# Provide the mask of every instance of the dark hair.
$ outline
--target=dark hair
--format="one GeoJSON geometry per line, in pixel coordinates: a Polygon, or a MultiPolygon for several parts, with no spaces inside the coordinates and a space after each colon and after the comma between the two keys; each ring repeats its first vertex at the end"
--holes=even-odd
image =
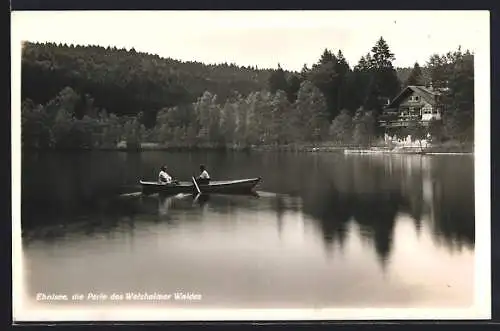
{"type": "Polygon", "coordinates": [[[161,169],[162,171],[166,171],[166,166],[162,166],[161,169]]]}
{"type": "Polygon", "coordinates": [[[202,164],[201,166],[200,164],[200,169],[201,171],[205,170],[205,166],[202,164]]]}

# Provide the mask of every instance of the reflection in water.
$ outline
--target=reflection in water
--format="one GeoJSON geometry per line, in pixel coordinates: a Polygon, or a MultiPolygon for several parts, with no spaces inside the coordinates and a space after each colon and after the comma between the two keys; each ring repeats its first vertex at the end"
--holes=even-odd
{"type": "MultiPolygon", "coordinates": [[[[304,212],[319,220],[325,242],[342,244],[345,240],[348,220],[354,219],[363,230],[363,234],[371,239],[383,262],[390,254],[392,233],[398,213],[407,213],[413,219],[417,233],[422,227],[422,222],[429,222],[434,229],[435,238],[452,247],[464,245],[473,246],[474,236],[473,163],[471,159],[460,160],[460,166],[454,166],[455,159],[415,156],[347,157],[341,162],[315,156],[311,169],[316,169],[304,182],[295,184],[279,180],[280,190],[293,186],[297,188],[287,190],[304,199],[304,212]]],[[[107,190],[99,190],[99,185],[93,185],[114,172],[86,171],[90,168],[96,170],[100,160],[90,161],[78,154],[76,158],[62,158],[66,161],[60,164],[63,176],[74,178],[73,182],[54,181],[66,185],[78,193],[74,196],[64,188],[58,187],[55,192],[65,199],[61,205],[62,209],[71,211],[84,209],[87,216],[80,212],[77,218],[82,218],[89,224],[102,224],[103,217],[109,220],[109,216],[118,211],[124,214],[143,213],[131,199],[110,199],[99,193],[107,190]],[[63,175],[70,171],[87,174],[83,176],[63,175]],[[75,207],[77,203],[84,206],[75,207]]],[[[141,153],[125,154],[127,165],[127,178],[141,172],[141,153]]],[[[38,204],[28,204],[30,208],[23,208],[23,226],[28,228],[35,217],[29,213],[39,216],[43,209],[38,206],[47,202],[43,200],[38,204]]],[[[69,216],[59,217],[52,216],[44,218],[55,220],[56,226],[48,230],[52,237],[57,237],[58,232],[74,220],[74,215],[69,216]]],[[[281,227],[284,212],[283,195],[277,194],[274,206],[279,219],[277,227],[281,227]]],[[[182,196],[164,198],[159,213],[166,216],[173,202],[182,196]]],[[[40,198],[51,194],[32,192],[41,186],[29,186],[22,195],[30,196],[29,192],[40,198]]],[[[196,200],[200,206],[205,205],[210,196],[203,195],[196,200]]],[[[38,159],[43,171],[55,166],[51,161],[47,167],[38,159]]],[[[284,174],[281,178],[305,178],[294,174],[284,174]]],[[[268,167],[274,159],[266,161],[268,167]]],[[[49,212],[62,212],[59,208],[49,212]]],[[[303,169],[305,165],[299,164],[298,169],[303,169]]],[[[23,183],[31,179],[27,176],[23,183]]]]}
{"type": "MultiPolygon", "coordinates": [[[[74,187],[56,182],[56,192],[49,192],[43,201],[68,202],[71,207],[49,213],[40,212],[32,202],[41,192],[35,187],[22,198],[32,204],[23,205],[23,244],[31,275],[28,280],[33,293],[43,287],[57,291],[84,291],[89,287],[106,291],[134,288],[140,290],[176,286],[203,290],[208,297],[206,305],[261,304],[266,301],[271,305],[345,305],[349,306],[433,304],[468,304],[472,297],[472,254],[474,250],[474,207],[473,158],[463,157],[385,156],[348,156],[332,154],[311,156],[271,154],[260,155],[262,166],[246,155],[227,154],[223,162],[213,155],[190,155],[190,162],[217,165],[217,171],[224,171],[232,178],[242,178],[266,172],[258,196],[238,196],[181,194],[174,196],[142,196],[138,194],[105,194],[115,182],[128,185],[146,173],[153,173],[156,164],[165,163],[165,156],[147,154],[100,155],[91,162],[84,158],[60,165],[71,168],[60,172],[64,178],[75,176],[74,171],[85,174],[89,167],[98,173],[74,180],[74,187]],[[103,162],[111,164],[114,157],[120,170],[102,167],[103,162]],[[426,267],[435,270],[437,275],[425,274],[426,267]],[[119,159],[130,167],[125,170],[119,165],[119,159]],[[449,296],[440,288],[444,284],[449,296]],[[80,264],[90,266],[83,270],[80,264]],[[113,174],[122,174],[114,179],[113,174]]],[[[40,167],[45,170],[55,165],[49,157],[40,167]]],[[[44,180],[26,170],[28,180],[44,180]]],[[[168,158],[170,167],[177,169],[174,156],[168,158]]]]}
{"type": "MultiPolygon", "coordinates": [[[[426,222],[433,228],[435,240],[447,245],[451,249],[458,248],[464,245],[474,247],[474,203],[472,169],[472,161],[465,159],[459,168],[451,167],[449,163],[432,162],[436,159],[418,156],[414,158],[406,156],[392,156],[387,157],[360,159],[346,160],[346,164],[341,164],[337,172],[329,172],[333,178],[313,195],[304,195],[304,212],[319,220],[326,243],[337,241],[341,246],[345,240],[347,224],[353,218],[363,230],[363,234],[371,239],[381,261],[387,261],[390,255],[394,228],[399,213],[407,214],[413,219],[417,233],[422,229],[422,222],[426,222]],[[460,178],[460,188],[447,186],[441,183],[456,182],[456,178],[460,178]]],[[[322,176],[329,176],[326,172],[322,176]]]]}

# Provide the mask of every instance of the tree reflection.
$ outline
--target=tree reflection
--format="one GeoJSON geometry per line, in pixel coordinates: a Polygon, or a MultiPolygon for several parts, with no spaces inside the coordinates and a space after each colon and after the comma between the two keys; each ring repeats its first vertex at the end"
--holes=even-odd
{"type": "Polygon", "coordinates": [[[308,213],[316,219],[320,220],[320,227],[326,244],[329,246],[338,241],[341,247],[345,241],[347,233],[347,223],[352,215],[352,206],[353,202],[350,196],[341,194],[331,186],[324,194],[311,201],[306,198],[304,200],[303,212],[308,213]]]}
{"type": "MultiPolygon", "coordinates": [[[[398,214],[404,214],[413,219],[416,231],[430,231],[436,241],[442,241],[452,249],[462,245],[474,248],[474,159],[469,157],[392,155],[346,156],[339,154],[271,154],[243,156],[239,154],[222,156],[218,154],[213,157],[221,159],[218,171],[226,177],[236,178],[249,177],[261,172],[264,178],[260,186],[261,191],[284,193],[272,197],[272,206],[267,205],[269,199],[235,198],[211,196],[209,202],[211,212],[232,215],[236,209],[275,209],[278,231],[282,231],[287,212],[304,212],[316,220],[326,246],[345,245],[351,219],[362,231],[362,236],[372,244],[381,261],[387,261],[391,255],[393,235],[398,214]]],[[[73,223],[79,223],[81,217],[96,220],[87,224],[89,234],[127,224],[130,230],[136,221],[167,221],[172,214],[178,215],[189,209],[189,218],[193,215],[193,199],[174,199],[154,197],[141,199],[132,196],[118,199],[110,198],[112,188],[137,182],[138,178],[156,176],[156,166],[165,162],[165,154],[135,154],[94,153],[83,156],[75,155],[50,155],[23,158],[22,183],[22,218],[23,234],[33,226],[58,225],[46,237],[55,238],[73,223]],[[160,214],[161,207],[165,215],[160,214]]],[[[184,165],[208,161],[217,164],[215,159],[208,160],[204,155],[193,156],[180,153],[168,158],[169,166],[179,172],[179,176],[187,176],[192,171],[184,165]]],[[[196,215],[195,220],[203,219],[196,215]]]]}
{"type": "Polygon", "coordinates": [[[399,203],[401,198],[397,193],[381,194],[372,194],[370,193],[358,194],[351,192],[340,192],[334,187],[330,187],[328,190],[324,191],[323,198],[310,201],[305,197],[303,212],[309,214],[319,221],[319,225],[324,239],[327,246],[331,246],[336,242],[342,248],[347,237],[348,223],[352,218],[363,230],[363,235],[368,239],[372,241],[375,249],[379,257],[382,262],[387,261],[391,251],[394,226],[399,203]]]}
{"type": "Polygon", "coordinates": [[[438,185],[436,191],[434,198],[435,204],[435,222],[433,223],[434,233],[436,236],[443,237],[447,243],[462,245],[466,245],[473,248],[475,241],[475,209],[473,195],[472,198],[468,198],[461,192],[454,191],[453,187],[438,185]]]}
{"type": "Polygon", "coordinates": [[[474,246],[474,201],[472,172],[470,161],[461,159],[463,167],[452,167],[450,163],[440,160],[424,159],[420,156],[397,156],[386,158],[353,158],[332,170],[322,171],[321,178],[313,188],[303,193],[304,206],[303,211],[317,220],[326,245],[331,247],[334,242],[343,247],[347,235],[348,223],[352,218],[362,230],[362,235],[371,241],[381,263],[385,263],[389,260],[392,248],[395,227],[399,213],[406,214],[413,220],[417,234],[424,226],[429,229],[436,240],[443,241],[451,250],[458,245],[474,246]]]}
{"type": "Polygon", "coordinates": [[[398,206],[402,198],[397,192],[378,193],[368,193],[361,196],[353,196],[352,199],[354,202],[351,211],[355,220],[368,231],[374,243],[376,252],[382,262],[386,262],[389,258],[392,249],[393,235],[395,223],[395,219],[398,211],[398,206]]]}

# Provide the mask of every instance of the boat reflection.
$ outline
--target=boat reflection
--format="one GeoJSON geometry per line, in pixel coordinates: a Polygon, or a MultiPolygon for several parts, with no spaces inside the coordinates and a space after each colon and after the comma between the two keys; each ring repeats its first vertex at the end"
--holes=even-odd
{"type": "Polygon", "coordinates": [[[250,201],[261,197],[258,192],[250,192],[250,193],[232,194],[212,194],[214,193],[187,194],[163,195],[165,194],[147,195],[141,196],[135,209],[141,214],[157,214],[162,217],[167,217],[172,210],[180,211],[189,209],[194,206],[205,207],[210,203],[215,211],[221,206],[231,204],[239,201],[238,206],[245,206],[245,200],[250,201]]]}

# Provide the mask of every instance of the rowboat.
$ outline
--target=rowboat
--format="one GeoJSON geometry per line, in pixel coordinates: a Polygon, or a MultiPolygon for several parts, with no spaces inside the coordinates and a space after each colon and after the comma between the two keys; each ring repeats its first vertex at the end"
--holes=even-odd
{"type": "MultiPolygon", "coordinates": [[[[234,194],[247,194],[253,192],[257,184],[261,181],[261,177],[253,178],[236,180],[214,181],[210,181],[208,185],[198,184],[199,190],[203,193],[234,194]]],[[[185,182],[181,181],[174,184],[166,184],[153,181],[147,181],[139,180],[142,187],[142,193],[146,195],[158,193],[168,195],[182,193],[197,193],[198,191],[194,183],[192,182],[185,182]]]]}

